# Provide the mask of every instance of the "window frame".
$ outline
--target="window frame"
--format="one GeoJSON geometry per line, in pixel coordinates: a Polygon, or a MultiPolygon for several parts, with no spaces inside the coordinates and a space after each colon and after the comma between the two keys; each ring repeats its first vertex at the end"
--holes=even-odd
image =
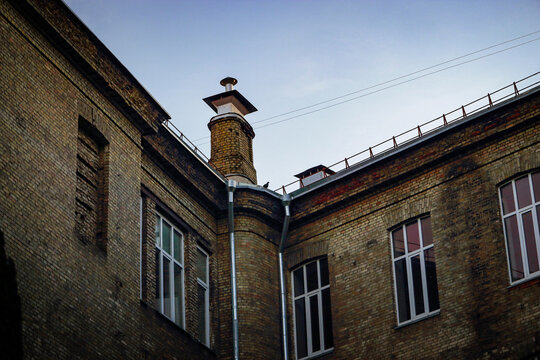
{"type": "Polygon", "coordinates": [[[159,275],[155,274],[159,279],[159,285],[156,280],[156,285],[160,288],[155,290],[159,293],[159,302],[157,310],[164,316],[183,329],[185,329],[185,323],[186,319],[185,314],[185,279],[184,256],[184,233],[170,220],[163,215],[158,210],[155,213],[156,220],[159,219],[160,233],[160,241],[159,245],[154,242],[154,247],[157,255],[159,255],[159,264],[155,264],[159,267],[159,275]],[[177,309],[174,303],[174,268],[175,264],[179,266],[181,271],[181,324],[177,323],[175,319],[177,309]],[[170,300],[170,316],[166,315],[164,310],[164,306],[163,265],[163,260],[164,256],[169,262],[169,289],[171,293],[170,300]],[[163,248],[163,222],[164,222],[171,227],[171,254],[168,254],[163,248]],[[180,236],[180,256],[181,262],[175,259],[173,252],[174,252],[174,236],[175,230],[180,236]]]}
{"type": "Polygon", "coordinates": [[[196,273],[197,284],[201,286],[205,289],[205,305],[204,303],[205,309],[204,308],[205,316],[205,328],[204,341],[200,339],[208,348],[210,345],[210,326],[209,297],[209,291],[210,287],[209,280],[210,276],[209,257],[209,253],[199,246],[195,248],[206,256],[206,281],[203,281],[196,273]]]}
{"type": "MultiPolygon", "coordinates": [[[[291,271],[292,298],[293,320],[295,355],[297,360],[311,359],[331,352],[334,350],[334,346],[325,349],[324,328],[322,294],[323,290],[330,289],[330,280],[327,285],[321,286],[322,281],[321,277],[320,260],[327,258],[325,257],[318,257],[320,258],[313,259],[298,266],[291,271]],[[298,357],[296,313],[295,301],[304,297],[305,315],[306,339],[307,355],[303,357],[298,357]],[[311,305],[309,299],[314,296],[317,296],[317,301],[319,324],[319,332],[320,350],[313,352],[312,350],[313,340],[311,337],[311,305]],[[317,262],[317,282],[318,287],[310,291],[307,291],[307,265],[317,262]],[[295,283],[294,274],[298,269],[302,269],[303,275],[303,279],[304,293],[300,295],[296,296],[295,291],[295,283]]],[[[331,333],[334,329],[330,329],[331,333]]]]}
{"type": "MultiPolygon", "coordinates": [[[[405,326],[436,315],[440,313],[440,299],[438,295],[438,282],[436,283],[437,287],[437,295],[439,306],[437,309],[430,311],[426,268],[425,253],[427,250],[434,249],[434,243],[433,234],[431,244],[424,246],[424,237],[422,229],[422,220],[429,218],[431,223],[431,216],[427,214],[405,222],[398,226],[393,228],[390,232],[390,238],[392,262],[393,283],[395,302],[396,316],[398,327],[405,326]],[[396,263],[404,258],[407,277],[407,282],[410,318],[404,321],[400,321],[399,310],[399,300],[397,287],[396,268],[396,263]],[[416,307],[411,259],[419,255],[421,273],[422,289],[424,312],[419,314],[416,313],[416,307]],[[419,243],[419,248],[409,252],[408,247],[408,241],[406,227],[415,223],[418,225],[419,243]],[[400,228],[403,233],[404,254],[397,257],[395,256],[394,241],[394,232],[398,231],[400,228]]],[[[436,269],[436,260],[435,263],[435,271],[436,269]]]]}
{"type": "Polygon", "coordinates": [[[535,201],[534,185],[532,179],[533,175],[538,174],[540,175],[540,171],[533,171],[528,173],[519,175],[510,180],[505,182],[498,187],[498,191],[500,211],[502,222],[505,245],[509,279],[511,286],[517,285],[528,281],[535,278],[540,277],[540,226],[537,207],[540,207],[540,201],[535,201]],[[521,256],[521,260],[524,271],[523,279],[512,281],[512,271],[510,259],[510,252],[505,219],[512,217],[516,216],[520,246],[521,256]],[[531,211],[537,253],[537,257],[539,268],[536,272],[531,273],[529,268],[528,255],[525,236],[524,237],[523,214],[531,211]],[[528,205],[520,208],[517,194],[516,181],[526,177],[528,178],[529,192],[532,202],[528,205]],[[503,206],[502,189],[511,183],[514,207],[514,211],[509,212],[505,215],[503,206]]]}

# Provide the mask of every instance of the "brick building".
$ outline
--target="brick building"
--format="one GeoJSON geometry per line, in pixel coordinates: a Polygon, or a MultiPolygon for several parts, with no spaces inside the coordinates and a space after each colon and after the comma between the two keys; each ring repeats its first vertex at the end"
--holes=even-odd
{"type": "Polygon", "coordinates": [[[255,134],[245,116],[257,109],[234,88],[235,79],[223,79],[225,91],[204,99],[217,114],[209,120],[213,151],[208,162],[168,125],[169,116],[110,52],[61,1],[0,0],[0,252],[2,353],[8,358],[111,359],[245,359],[500,358],[537,359],[540,352],[540,146],[540,88],[533,86],[483,109],[425,133],[335,173],[322,165],[300,174],[302,187],[284,194],[258,186],[251,145],[255,134]]]}

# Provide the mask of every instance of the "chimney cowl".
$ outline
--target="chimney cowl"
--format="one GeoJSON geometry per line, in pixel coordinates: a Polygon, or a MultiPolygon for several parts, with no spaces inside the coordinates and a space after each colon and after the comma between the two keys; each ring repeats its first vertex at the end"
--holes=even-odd
{"type": "Polygon", "coordinates": [[[234,89],[234,84],[235,86],[238,82],[238,80],[234,78],[230,77],[223,78],[220,82],[221,85],[224,86],[226,91],[230,91],[234,89]]]}

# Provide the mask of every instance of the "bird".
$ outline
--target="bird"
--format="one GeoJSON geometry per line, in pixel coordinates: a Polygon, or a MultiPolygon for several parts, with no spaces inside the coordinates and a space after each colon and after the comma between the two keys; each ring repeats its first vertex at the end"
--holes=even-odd
{"type": "Polygon", "coordinates": [[[269,182],[266,182],[263,186],[264,188],[268,188],[269,184],[269,182]]]}

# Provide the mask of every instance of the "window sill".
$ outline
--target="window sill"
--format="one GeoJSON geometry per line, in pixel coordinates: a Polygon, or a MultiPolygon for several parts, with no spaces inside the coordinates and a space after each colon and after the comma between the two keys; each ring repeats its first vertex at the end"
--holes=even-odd
{"type": "Polygon", "coordinates": [[[402,323],[395,327],[393,328],[396,330],[419,322],[436,316],[440,315],[440,309],[435,311],[417,318],[412,320],[408,320],[407,322],[402,323]]]}
{"type": "Polygon", "coordinates": [[[540,284],[540,273],[539,273],[527,278],[516,281],[506,288],[509,290],[517,288],[525,288],[538,284],[540,284]]]}
{"type": "Polygon", "coordinates": [[[297,360],[311,360],[319,358],[329,354],[333,352],[334,350],[334,348],[333,347],[323,351],[306,357],[300,358],[297,360]]]}

